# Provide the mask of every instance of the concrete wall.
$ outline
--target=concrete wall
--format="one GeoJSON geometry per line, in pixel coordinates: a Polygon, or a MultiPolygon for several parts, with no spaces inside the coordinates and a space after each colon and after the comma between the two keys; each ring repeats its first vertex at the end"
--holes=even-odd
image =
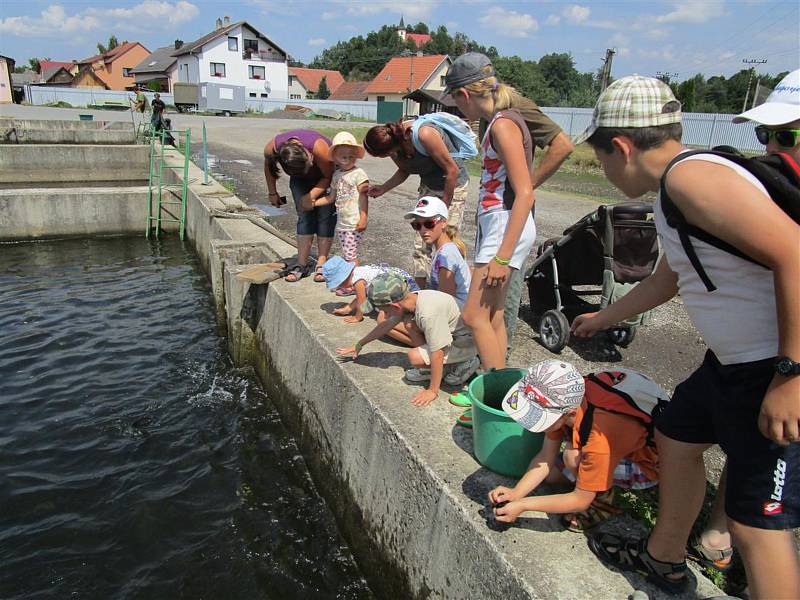
{"type": "Polygon", "coordinates": [[[147,214],[148,187],[112,187],[82,188],[45,188],[0,190],[0,241],[17,241],[50,238],[103,235],[144,234],[147,214]]]}
{"type": "Polygon", "coordinates": [[[0,144],[98,144],[131,145],[136,143],[136,134],[132,122],[59,121],[10,119],[0,119],[0,144]]]}
{"type": "Polygon", "coordinates": [[[117,145],[111,153],[107,147],[96,145],[43,145],[5,145],[0,154],[0,183],[64,181],[78,182],[85,181],[145,180],[148,176],[149,147],[141,145],[117,145]]]}

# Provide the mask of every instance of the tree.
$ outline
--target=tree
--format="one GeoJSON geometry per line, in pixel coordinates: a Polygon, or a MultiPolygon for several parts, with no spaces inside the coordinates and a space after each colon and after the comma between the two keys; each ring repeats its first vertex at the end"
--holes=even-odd
{"type": "MultiPolygon", "coordinates": [[[[40,73],[40,61],[49,61],[52,59],[48,57],[46,58],[37,58],[33,57],[28,59],[29,69],[40,73]]],[[[23,71],[28,69],[23,69],[23,71]]]]}
{"type": "Polygon", "coordinates": [[[418,22],[413,28],[409,28],[413,33],[420,34],[429,34],[430,32],[428,26],[422,22],[418,22]]]}
{"type": "Polygon", "coordinates": [[[553,53],[543,56],[538,62],[539,70],[547,84],[555,93],[557,97],[557,102],[561,103],[569,97],[571,91],[577,88],[580,80],[580,75],[574,66],[574,61],[571,55],[567,53],[553,53]]]}
{"type": "Polygon", "coordinates": [[[552,105],[555,101],[555,94],[543,77],[536,62],[522,59],[518,56],[510,57],[497,57],[493,63],[499,79],[505,83],[514,87],[520,94],[533,100],[542,105],[552,105]]]}
{"type": "Polygon", "coordinates": [[[107,44],[103,46],[102,42],[98,42],[97,44],[98,54],[104,54],[120,45],[115,35],[113,34],[109,36],[107,44]]]}
{"type": "Polygon", "coordinates": [[[330,95],[329,89],[327,85],[326,76],[323,76],[320,81],[316,93],[316,98],[321,100],[327,99],[330,95]]]}

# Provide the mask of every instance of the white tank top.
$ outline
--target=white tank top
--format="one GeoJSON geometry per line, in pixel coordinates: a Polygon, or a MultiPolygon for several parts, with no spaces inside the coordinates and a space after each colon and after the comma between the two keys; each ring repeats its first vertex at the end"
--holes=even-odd
{"type": "MultiPolygon", "coordinates": [[[[776,356],[778,352],[778,332],[773,275],[772,271],[726,252],[696,238],[689,237],[702,266],[717,289],[709,292],[693,267],[681,244],[677,230],[668,225],[662,209],[660,195],[654,206],[654,218],[664,253],[670,267],[678,276],[679,293],[691,320],[706,342],[723,365],[757,361],[776,356]]],[[[726,166],[748,181],[761,193],[768,196],[762,184],[745,169],[726,159],[713,155],[704,154],[690,156],[683,160],[702,160],[726,166]]]]}

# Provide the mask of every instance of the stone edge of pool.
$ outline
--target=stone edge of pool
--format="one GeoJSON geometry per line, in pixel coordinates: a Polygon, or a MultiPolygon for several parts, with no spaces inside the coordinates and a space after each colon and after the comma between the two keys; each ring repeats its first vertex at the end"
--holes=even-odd
{"type": "MultiPolygon", "coordinates": [[[[537,516],[505,532],[490,531],[479,513],[488,488],[511,481],[482,468],[471,454],[471,432],[454,424],[459,411],[448,404],[444,392],[432,406],[420,410],[409,403],[416,388],[402,382],[405,349],[379,341],[369,345],[357,362],[340,362],[334,348],[351,344],[374,325],[370,318],[357,325],[346,325],[327,311],[338,299],[308,277],[295,285],[281,281],[254,286],[235,277],[250,265],[295,255],[292,247],[248,221],[211,217],[211,209],[237,211],[246,206],[234,195],[225,195],[221,186],[201,186],[202,172],[191,164],[187,231],[211,280],[221,331],[226,334],[229,350],[237,366],[253,366],[297,441],[318,489],[327,502],[372,588],[382,596],[423,598],[627,598],[636,588],[646,590],[651,598],[668,597],[639,577],[608,570],[589,550],[584,536],[560,530],[556,517],[537,516]]],[[[704,598],[723,593],[696,570],[697,588],[685,597],[704,598]]],[[[617,532],[641,534],[642,526],[627,516],[616,523],[617,532]]]]}

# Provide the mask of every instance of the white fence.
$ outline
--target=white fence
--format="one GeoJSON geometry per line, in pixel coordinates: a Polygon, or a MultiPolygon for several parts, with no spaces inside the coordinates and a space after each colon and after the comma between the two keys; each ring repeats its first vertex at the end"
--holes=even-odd
{"type": "Polygon", "coordinates": [[[295,99],[247,99],[247,110],[266,113],[284,109],[287,104],[303,106],[308,108],[315,112],[321,109],[347,113],[354,117],[375,122],[377,118],[377,101],[342,101],[295,99]]]}
{"type": "MultiPolygon", "coordinates": [[[[735,124],[731,121],[735,115],[729,114],[699,113],[683,113],[682,117],[683,133],[682,141],[685,145],[703,147],[711,147],[721,145],[729,145],[741,150],[758,152],[764,150],[764,146],[758,142],[754,132],[754,127],[752,123],[735,124]]],[[[578,135],[588,127],[591,121],[593,109],[581,108],[542,107],[542,111],[554,121],[566,132],[571,136],[578,135]]]]}
{"type": "MultiPolygon", "coordinates": [[[[69,87],[28,85],[26,89],[26,98],[31,104],[40,105],[55,103],[60,101],[68,103],[75,107],[85,107],[93,105],[100,105],[108,101],[116,102],[120,101],[126,103],[135,97],[135,92],[116,91],[88,88],[73,88],[69,87]]],[[[172,94],[161,93],[161,99],[167,104],[173,104],[174,99],[172,94]]],[[[153,98],[153,92],[144,92],[151,102],[153,98]]]]}
{"type": "MultiPolygon", "coordinates": [[[[726,144],[742,150],[759,152],[765,148],[756,139],[753,124],[732,124],[733,114],[684,113],[682,117],[683,129],[683,143],[690,146],[709,147],[726,144]]],[[[63,101],[77,107],[100,104],[104,101],[127,101],[134,93],[84,88],[26,86],[27,99],[31,104],[40,105],[63,101]]],[[[307,107],[316,112],[321,109],[333,110],[373,122],[377,121],[377,102],[359,101],[300,100],[278,99],[246,99],[247,110],[264,113],[284,109],[288,103],[307,107]]],[[[590,124],[593,108],[542,107],[543,112],[556,122],[570,137],[581,133],[590,124]]],[[[174,102],[172,94],[162,94],[162,98],[168,105],[174,102]]],[[[148,97],[152,100],[152,93],[147,92],[148,97]]]]}
{"type": "MultiPolygon", "coordinates": [[[[87,88],[72,88],[68,87],[31,85],[26,87],[26,98],[31,104],[38,105],[50,104],[61,101],[76,107],[83,107],[101,104],[106,101],[119,101],[126,102],[134,97],[134,92],[115,91],[87,88]]],[[[247,99],[246,106],[248,110],[265,113],[284,109],[287,104],[293,104],[307,107],[314,111],[322,109],[331,110],[374,122],[377,118],[377,102],[358,101],[300,100],[278,99],[247,99]]],[[[161,98],[168,104],[174,104],[174,98],[172,94],[161,93],[161,98]]],[[[146,92],[147,97],[152,101],[153,93],[146,92]]]]}

